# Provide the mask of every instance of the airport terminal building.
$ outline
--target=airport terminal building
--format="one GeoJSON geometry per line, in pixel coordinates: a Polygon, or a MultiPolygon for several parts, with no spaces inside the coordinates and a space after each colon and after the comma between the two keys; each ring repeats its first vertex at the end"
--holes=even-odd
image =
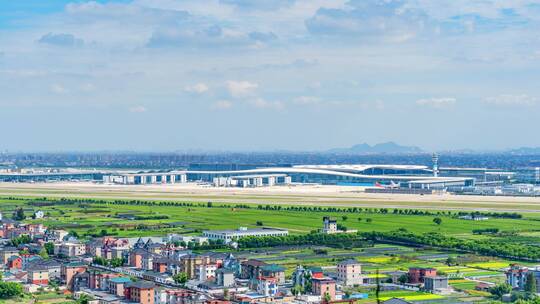
{"type": "MultiPolygon", "coordinates": [[[[220,179],[239,180],[245,177],[252,178],[254,182],[260,183],[260,178],[265,185],[265,179],[277,178],[275,184],[286,183],[318,184],[327,185],[373,186],[378,184],[385,185],[391,185],[398,184],[402,187],[415,188],[441,188],[449,186],[474,186],[475,179],[471,177],[454,177],[434,176],[434,171],[426,166],[416,165],[306,165],[241,169],[237,170],[202,170],[205,166],[197,165],[197,170],[186,170],[187,179],[191,181],[210,182],[215,182],[220,179]]],[[[221,183],[217,186],[227,185],[221,183]]]]}

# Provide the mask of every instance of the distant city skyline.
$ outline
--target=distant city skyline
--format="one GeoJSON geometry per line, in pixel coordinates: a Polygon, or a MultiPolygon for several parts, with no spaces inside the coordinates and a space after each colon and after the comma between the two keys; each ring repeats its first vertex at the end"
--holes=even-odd
{"type": "Polygon", "coordinates": [[[0,151],[166,151],[189,150],[254,151],[321,151],[364,143],[374,144],[392,141],[402,145],[419,147],[427,151],[458,150],[500,150],[524,147],[539,147],[540,85],[540,4],[535,0],[506,1],[454,0],[275,0],[256,1],[236,0],[124,0],[118,1],[42,0],[0,1],[0,151]]]}

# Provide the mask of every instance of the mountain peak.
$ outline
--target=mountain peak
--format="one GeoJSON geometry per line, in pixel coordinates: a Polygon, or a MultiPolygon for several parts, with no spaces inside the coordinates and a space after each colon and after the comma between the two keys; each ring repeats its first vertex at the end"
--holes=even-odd
{"type": "Polygon", "coordinates": [[[348,154],[408,154],[421,153],[424,151],[418,147],[414,146],[402,146],[394,142],[390,141],[391,142],[379,143],[372,146],[366,143],[358,144],[354,145],[349,148],[342,148],[332,149],[328,151],[329,153],[348,154]]]}

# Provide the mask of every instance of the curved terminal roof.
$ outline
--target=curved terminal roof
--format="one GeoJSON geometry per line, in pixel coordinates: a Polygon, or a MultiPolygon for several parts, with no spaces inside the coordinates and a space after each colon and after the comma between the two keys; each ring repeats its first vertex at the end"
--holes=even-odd
{"type": "Polygon", "coordinates": [[[373,169],[390,170],[407,170],[424,171],[428,172],[432,171],[426,166],[420,165],[389,165],[367,164],[346,164],[342,165],[298,165],[293,167],[295,168],[318,169],[323,169],[335,171],[348,172],[361,173],[367,170],[373,169]]]}
{"type": "MultiPolygon", "coordinates": [[[[219,176],[220,175],[233,175],[237,176],[246,174],[247,175],[274,174],[313,174],[348,177],[364,179],[381,180],[409,181],[416,180],[428,180],[451,181],[459,181],[468,180],[471,178],[449,177],[435,177],[431,175],[373,175],[345,172],[333,169],[305,168],[301,166],[295,167],[276,167],[242,170],[220,171],[184,171],[188,174],[206,174],[219,176]]],[[[427,167],[421,166],[417,166],[425,169],[427,167]]]]}

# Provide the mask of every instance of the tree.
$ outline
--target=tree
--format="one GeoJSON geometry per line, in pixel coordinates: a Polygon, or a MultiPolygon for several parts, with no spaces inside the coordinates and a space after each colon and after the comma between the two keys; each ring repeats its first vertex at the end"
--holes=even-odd
{"type": "Polygon", "coordinates": [[[6,299],[21,296],[23,293],[22,285],[18,283],[10,282],[0,282],[0,299],[6,299]]]}
{"type": "Polygon", "coordinates": [[[330,295],[327,291],[324,296],[324,303],[330,303],[331,299],[332,300],[330,295]]]}
{"type": "Polygon", "coordinates": [[[16,209],[13,215],[13,220],[20,221],[24,220],[26,217],[24,213],[24,209],[21,207],[20,207],[16,209]]]}
{"type": "Polygon", "coordinates": [[[347,221],[348,217],[347,215],[343,215],[342,218],[343,221],[347,221]]]}
{"type": "Polygon", "coordinates": [[[31,242],[32,240],[30,236],[25,234],[26,235],[21,235],[18,237],[11,239],[11,242],[12,246],[17,247],[22,244],[27,244],[31,242]]]}
{"type": "Polygon", "coordinates": [[[343,231],[347,231],[348,229],[346,226],[338,223],[336,227],[337,227],[338,230],[343,231]]]}
{"type": "Polygon", "coordinates": [[[533,272],[529,272],[527,276],[526,283],[524,288],[525,292],[533,294],[537,293],[536,280],[535,276],[533,272]]]}
{"type": "Polygon", "coordinates": [[[449,256],[446,260],[447,267],[448,266],[452,266],[457,265],[457,258],[455,257],[449,256]]]}
{"type": "Polygon", "coordinates": [[[81,294],[78,300],[77,299],[77,304],[88,304],[92,299],[89,295],[85,294],[81,294]]]}
{"type": "Polygon", "coordinates": [[[304,288],[299,284],[295,284],[297,285],[294,285],[291,289],[292,294],[296,296],[299,295],[300,295],[304,292],[304,288]]]}
{"type": "Polygon", "coordinates": [[[256,224],[258,226],[263,226],[263,222],[261,221],[257,221],[256,224]]]}
{"type": "Polygon", "coordinates": [[[433,220],[434,223],[438,225],[441,225],[442,223],[442,219],[438,217],[435,217],[433,220]]]}
{"type": "Polygon", "coordinates": [[[186,273],[185,272],[181,272],[173,276],[173,280],[178,284],[182,285],[183,286],[188,281],[188,277],[186,273]]]}
{"type": "Polygon", "coordinates": [[[408,275],[406,274],[401,275],[398,279],[398,282],[402,284],[404,284],[408,282],[408,275]]]}
{"type": "Polygon", "coordinates": [[[48,252],[47,252],[46,248],[43,247],[40,251],[39,254],[44,260],[48,260],[49,258],[48,252]]]}
{"type": "Polygon", "coordinates": [[[54,244],[51,242],[47,242],[49,243],[45,243],[44,246],[45,250],[46,250],[48,255],[50,255],[54,254],[54,244]]]}
{"type": "Polygon", "coordinates": [[[124,263],[125,262],[123,258],[114,258],[110,260],[109,263],[110,266],[115,268],[117,267],[121,267],[124,263]]]}
{"type": "Polygon", "coordinates": [[[508,284],[506,283],[502,283],[504,284],[499,284],[490,288],[489,291],[490,293],[496,297],[496,298],[501,299],[504,294],[507,294],[511,292],[512,291],[512,287],[508,284]]]}

